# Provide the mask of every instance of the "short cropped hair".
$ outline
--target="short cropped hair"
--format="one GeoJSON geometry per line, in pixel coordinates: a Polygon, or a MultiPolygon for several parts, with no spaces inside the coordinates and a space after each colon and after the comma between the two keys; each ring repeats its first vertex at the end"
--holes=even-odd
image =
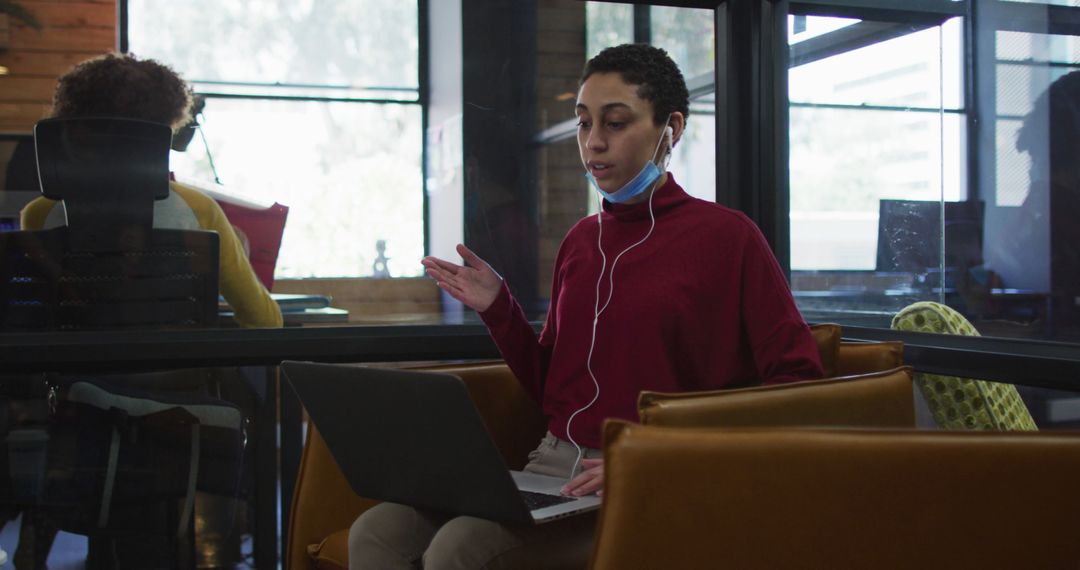
{"type": "Polygon", "coordinates": [[[54,95],[52,116],[66,118],[74,117],[105,116],[139,119],[168,125],[175,130],[190,120],[191,95],[188,85],[169,67],[151,59],[140,59],[128,54],[110,53],[80,63],[59,78],[54,95]]]}
{"type": "Polygon", "coordinates": [[[592,74],[618,72],[626,83],[639,86],[637,94],[640,98],[650,101],[654,108],[654,123],[658,125],[663,124],[672,112],[681,112],[686,119],[689,115],[689,95],[683,75],[676,64],[663,49],[643,44],[625,44],[604,49],[587,62],[579,82],[580,87],[592,74]]]}

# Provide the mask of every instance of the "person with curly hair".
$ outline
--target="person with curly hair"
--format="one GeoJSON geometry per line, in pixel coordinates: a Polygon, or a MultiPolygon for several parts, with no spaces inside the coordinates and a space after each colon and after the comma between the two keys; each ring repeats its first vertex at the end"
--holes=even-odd
{"type": "MultiPolygon", "coordinates": [[[[548,418],[548,431],[524,470],[567,478],[564,495],[602,494],[601,424],[608,418],[637,421],[637,395],[643,390],[672,392],[740,387],[821,378],[823,372],[815,341],[796,307],[785,277],[759,229],[743,213],[689,196],[665,169],[671,152],[683,136],[689,114],[689,96],[682,73],[664,50],[645,45],[623,45],[603,50],[585,65],[576,102],[577,141],[586,176],[602,198],[599,214],[582,219],[568,232],[557,254],[547,319],[539,339],[504,280],[483,260],[463,245],[457,246],[465,266],[428,256],[422,263],[441,289],[479,313],[508,365],[548,418]]],[[[469,516],[453,516],[385,502],[363,513],[351,526],[349,542],[350,569],[437,568],[580,568],[588,564],[596,513],[523,528],[469,516]]]]}
{"type": "MultiPolygon", "coordinates": [[[[167,66],[151,59],[140,59],[128,54],[111,53],[81,62],[58,79],[51,116],[63,118],[78,117],[116,117],[142,120],[169,125],[175,132],[190,122],[193,101],[190,88],[180,76],[167,66]]],[[[236,321],[243,327],[281,327],[282,319],[280,309],[256,276],[234,229],[217,203],[204,193],[171,180],[168,198],[154,203],[154,227],[177,229],[200,229],[216,231],[219,235],[220,250],[219,290],[233,308],[236,321]]],[[[64,204],[40,196],[21,211],[22,229],[41,229],[65,225],[64,204]]]]}

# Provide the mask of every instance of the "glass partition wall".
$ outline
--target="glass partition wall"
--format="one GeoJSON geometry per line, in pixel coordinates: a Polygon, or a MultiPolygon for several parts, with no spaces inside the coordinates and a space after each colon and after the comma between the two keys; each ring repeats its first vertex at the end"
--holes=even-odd
{"type": "Polygon", "coordinates": [[[682,67],[692,93],[687,132],[670,167],[691,194],[745,211],[761,227],[786,272],[805,318],[887,331],[896,312],[916,301],[934,301],[955,308],[987,336],[1073,343],[1077,337],[1076,251],[1072,234],[1071,83],[1079,7],[995,0],[895,2],[708,0],[643,4],[557,0],[503,4],[472,0],[432,3],[359,2],[348,6],[243,3],[204,10],[162,10],[151,2],[122,1],[122,46],[173,65],[207,101],[198,118],[201,129],[186,153],[174,153],[171,166],[179,181],[211,192],[219,201],[257,209],[275,203],[289,207],[271,261],[270,285],[286,310],[286,325],[478,324],[477,316],[443,294],[420,272],[419,259],[426,254],[456,259],[454,244],[466,243],[503,275],[531,318],[540,321],[546,312],[554,254],[569,227],[598,206],[582,175],[571,115],[583,62],[606,46],[631,41],[662,45],[682,67]],[[200,38],[217,28],[229,30],[227,46],[210,50],[200,38]]]}
{"type": "MultiPolygon", "coordinates": [[[[572,110],[584,61],[605,47],[631,41],[662,46],[680,63],[692,94],[688,128],[669,166],[690,194],[744,211],[761,227],[788,276],[805,320],[839,322],[853,339],[905,339],[908,360],[921,370],[1016,382],[1039,427],[1080,426],[1080,401],[1071,390],[1080,371],[1080,259],[1073,221],[1080,181],[1072,146],[1080,142],[1079,7],[992,0],[945,1],[664,1],[665,6],[572,0],[301,3],[275,1],[196,3],[181,8],[138,0],[120,0],[122,47],[173,66],[205,100],[194,141],[185,153],[172,153],[170,168],[181,183],[209,191],[248,239],[248,256],[270,266],[268,284],[284,312],[285,331],[238,330],[223,302],[219,321],[191,331],[1,333],[5,372],[94,374],[184,368],[224,377],[198,381],[199,391],[242,404],[245,423],[236,430],[251,438],[239,487],[251,507],[235,525],[230,553],[257,568],[276,557],[277,482],[265,477],[280,461],[283,517],[300,446],[301,413],[270,371],[235,366],[278,363],[283,358],[358,362],[466,359],[498,356],[479,320],[421,276],[420,260],[425,253],[455,259],[454,245],[465,242],[504,276],[531,319],[540,322],[546,313],[555,253],[569,227],[598,208],[580,165],[572,110]],[[890,332],[895,313],[920,300],[941,303],[961,313],[986,339],[890,332]],[[248,226],[250,211],[273,216],[268,242],[260,224],[248,226]]],[[[6,191],[33,189],[12,186],[10,172],[31,141],[23,134],[0,139],[6,191]]],[[[11,533],[0,536],[0,546],[11,552],[16,543],[11,533]]]]}

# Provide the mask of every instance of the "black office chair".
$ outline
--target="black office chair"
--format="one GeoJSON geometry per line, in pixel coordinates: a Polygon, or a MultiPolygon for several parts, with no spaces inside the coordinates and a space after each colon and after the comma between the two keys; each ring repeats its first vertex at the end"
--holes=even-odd
{"type": "MultiPolygon", "coordinates": [[[[35,146],[43,195],[63,202],[68,226],[45,230],[0,233],[0,330],[81,330],[206,327],[216,323],[218,300],[218,235],[213,232],[153,228],[153,201],[168,197],[168,158],[172,130],[166,125],[120,118],[44,119],[35,128],[35,146]]],[[[206,383],[207,371],[182,371],[108,377],[50,377],[46,392],[57,402],[45,429],[40,420],[6,427],[19,436],[9,448],[12,500],[43,524],[91,536],[88,568],[193,568],[192,508],[196,489],[235,496],[242,455],[243,419],[237,407],[189,388],[206,383]],[[149,560],[156,550],[173,551],[159,560],[149,560]],[[25,461],[36,457],[39,469],[26,469],[25,461]],[[161,390],[163,382],[188,389],[161,390]],[[44,476],[42,455],[48,457],[48,478],[44,476]]],[[[33,565],[41,567],[52,536],[47,532],[33,565]]]]}
{"type": "Polygon", "coordinates": [[[215,232],[153,229],[153,202],[168,196],[168,155],[172,129],[164,125],[122,118],[44,119],[35,128],[36,149],[43,195],[63,202],[68,226],[45,230],[0,233],[0,300],[0,330],[108,329],[134,327],[200,327],[212,325],[217,320],[218,238],[215,232]]]}

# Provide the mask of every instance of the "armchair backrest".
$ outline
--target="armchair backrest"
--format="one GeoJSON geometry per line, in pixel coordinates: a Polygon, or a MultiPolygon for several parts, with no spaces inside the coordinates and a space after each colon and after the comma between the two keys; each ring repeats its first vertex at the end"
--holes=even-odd
{"type": "Polygon", "coordinates": [[[642,424],[661,426],[699,427],[776,426],[843,426],[913,428],[915,424],[911,367],[900,367],[891,370],[863,375],[740,389],[685,393],[642,392],[639,398],[639,416],[642,424]]]}
{"type": "Polygon", "coordinates": [[[1080,498],[1075,483],[1080,474],[1080,436],[1074,434],[861,430],[805,430],[779,429],[685,430],[611,422],[605,428],[605,492],[591,564],[593,570],[673,568],[737,568],[745,570],[782,568],[881,569],[935,568],[1072,568],[1080,558],[1080,498]]]}

